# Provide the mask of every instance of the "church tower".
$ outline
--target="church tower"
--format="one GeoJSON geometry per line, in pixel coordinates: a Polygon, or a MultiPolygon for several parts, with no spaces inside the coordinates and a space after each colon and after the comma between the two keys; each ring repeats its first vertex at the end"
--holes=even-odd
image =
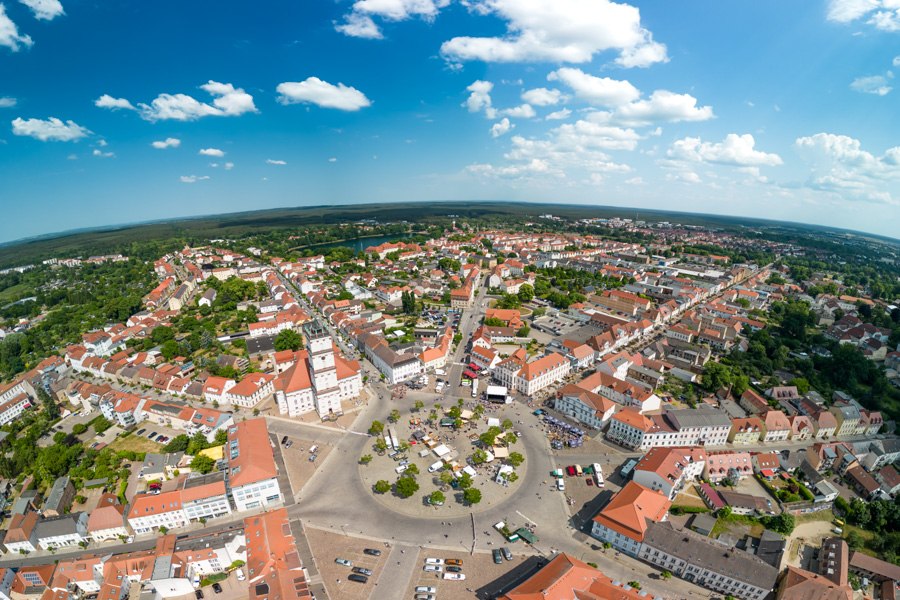
{"type": "Polygon", "coordinates": [[[328,331],[317,319],[303,326],[309,358],[310,379],[317,395],[322,394],[337,388],[337,375],[335,365],[334,349],[332,338],[328,331]]]}

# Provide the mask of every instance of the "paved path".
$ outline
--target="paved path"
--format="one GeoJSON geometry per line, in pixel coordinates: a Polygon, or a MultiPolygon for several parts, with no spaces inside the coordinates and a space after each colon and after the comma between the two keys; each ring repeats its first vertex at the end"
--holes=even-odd
{"type": "Polygon", "coordinates": [[[370,600],[405,600],[405,594],[412,576],[419,574],[417,570],[421,568],[417,560],[419,552],[419,547],[414,545],[396,544],[392,548],[382,572],[370,595],[370,600]]]}

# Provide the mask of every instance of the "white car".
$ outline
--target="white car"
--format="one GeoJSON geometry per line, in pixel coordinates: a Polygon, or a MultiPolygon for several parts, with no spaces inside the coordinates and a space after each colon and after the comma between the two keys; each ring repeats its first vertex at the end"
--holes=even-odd
{"type": "Polygon", "coordinates": [[[241,569],[236,569],[236,576],[239,581],[243,581],[247,578],[246,577],[241,569]]]}
{"type": "Polygon", "coordinates": [[[440,558],[426,558],[425,560],[425,564],[432,565],[442,565],[444,564],[444,560],[440,558]]]}
{"type": "Polygon", "coordinates": [[[443,572],[443,567],[438,565],[425,565],[423,569],[426,572],[432,572],[439,573],[443,572]]]}
{"type": "Polygon", "coordinates": [[[443,573],[443,579],[448,580],[454,580],[459,581],[466,579],[465,573],[443,573]]]}
{"type": "Polygon", "coordinates": [[[417,586],[414,591],[416,593],[428,593],[433,594],[437,592],[436,588],[431,586],[417,586]]]}

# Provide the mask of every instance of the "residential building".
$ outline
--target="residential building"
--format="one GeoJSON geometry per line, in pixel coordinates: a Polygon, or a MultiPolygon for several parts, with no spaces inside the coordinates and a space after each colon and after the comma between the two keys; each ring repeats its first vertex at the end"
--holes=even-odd
{"type": "Polygon", "coordinates": [[[780,458],[778,453],[772,452],[767,453],[757,453],[753,455],[752,460],[754,472],[766,478],[773,478],[780,469],[780,458]]]}
{"type": "Polygon", "coordinates": [[[249,591],[249,600],[267,600],[277,598],[281,600],[311,600],[312,596],[310,592],[298,550],[295,545],[292,529],[286,510],[282,508],[244,519],[244,533],[248,542],[246,563],[249,591]]]}
{"type": "Polygon", "coordinates": [[[727,440],[734,445],[745,445],[759,443],[763,430],[763,422],[756,416],[745,418],[736,418],[732,419],[732,427],[727,440]]]}
{"type": "Polygon", "coordinates": [[[531,396],[544,389],[564,379],[569,373],[571,369],[571,364],[563,355],[551,352],[543,357],[525,364],[513,378],[513,387],[524,395],[531,396]]]}
{"type": "Polygon", "coordinates": [[[625,407],[610,418],[610,424],[606,434],[606,438],[625,447],[635,449],[643,449],[647,447],[645,440],[649,438],[649,434],[655,433],[660,430],[659,424],[641,413],[639,409],[632,407],[625,407]]]}
{"type": "Polygon", "coordinates": [[[622,582],[613,580],[597,569],[565,553],[559,553],[544,566],[527,579],[497,598],[497,600],[570,600],[574,599],[593,600],[654,600],[650,596],[622,582]]]}
{"type": "Polygon", "coordinates": [[[36,536],[39,546],[44,549],[59,548],[75,546],[87,540],[87,529],[88,513],[80,512],[41,520],[36,525],[36,536]]]}
{"type": "Polygon", "coordinates": [[[750,452],[736,451],[718,451],[708,453],[703,475],[703,478],[715,484],[725,479],[730,479],[735,482],[744,477],[752,475],[753,471],[752,458],[750,452]]]}
{"type": "Polygon", "coordinates": [[[837,423],[837,427],[834,435],[838,437],[844,437],[856,435],[861,416],[859,408],[853,404],[845,404],[841,405],[835,404],[829,410],[835,417],[837,423]]]}
{"type": "Polygon", "coordinates": [[[722,546],[717,542],[686,529],[676,529],[669,523],[652,522],[647,528],[638,557],[665,570],[687,581],[733,597],[748,600],[761,600],[767,597],[775,587],[779,569],[751,553],[722,546]]]}
{"type": "Polygon", "coordinates": [[[14,514],[10,521],[3,543],[9,553],[30,552],[34,552],[38,547],[38,541],[36,527],[38,520],[38,515],[34,512],[30,512],[26,514],[14,514]]]}
{"type": "Polygon", "coordinates": [[[95,542],[100,542],[125,538],[130,535],[125,518],[125,507],[118,502],[118,498],[114,494],[106,493],[100,497],[95,508],[90,513],[87,524],[87,536],[95,542]]]}
{"type": "Polygon", "coordinates": [[[609,543],[615,548],[632,556],[638,556],[646,532],[651,522],[665,521],[671,503],[662,493],[652,490],[630,480],[593,519],[591,535],[602,542],[609,543]]]}
{"type": "Polygon", "coordinates": [[[56,479],[45,500],[42,510],[42,515],[46,518],[59,516],[65,512],[71,504],[75,496],[75,488],[68,476],[63,476],[56,479]]]}
{"type": "Polygon", "coordinates": [[[674,500],[675,496],[690,482],[699,477],[703,472],[706,462],[706,451],[701,448],[684,447],[674,448],[664,448],[659,447],[650,449],[634,467],[632,481],[652,490],[661,492],[670,500],[674,500]]]}
{"type": "Polygon", "coordinates": [[[143,494],[135,497],[128,513],[128,523],[137,534],[146,533],[164,527],[169,530],[186,526],[189,522],[223,516],[231,513],[226,490],[224,473],[214,473],[209,475],[185,479],[178,489],[158,494],[143,494]]]}
{"type": "Polygon", "coordinates": [[[275,388],[274,384],[275,376],[262,373],[250,373],[239,382],[228,390],[225,395],[228,403],[245,408],[252,408],[262,401],[271,396],[274,392],[275,388]]]}
{"type": "Polygon", "coordinates": [[[284,501],[277,479],[278,473],[265,419],[259,418],[241,422],[229,428],[227,445],[225,450],[228,461],[228,477],[231,495],[239,512],[272,505],[284,501]]]}
{"type": "Polygon", "coordinates": [[[615,412],[618,405],[604,396],[591,392],[573,384],[562,387],[554,404],[556,410],[591,428],[602,429],[615,412]]]}
{"type": "Polygon", "coordinates": [[[789,438],[791,431],[791,425],[786,415],[781,410],[768,410],[760,416],[764,423],[765,430],[762,442],[778,442],[785,441],[789,438]]]}

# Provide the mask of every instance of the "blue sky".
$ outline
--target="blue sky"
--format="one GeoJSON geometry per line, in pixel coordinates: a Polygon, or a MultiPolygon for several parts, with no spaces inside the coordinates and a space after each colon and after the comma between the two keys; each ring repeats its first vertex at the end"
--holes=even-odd
{"type": "Polygon", "coordinates": [[[480,199],[570,202],[755,216],[845,227],[897,237],[900,226],[900,134],[894,74],[900,75],[900,13],[892,0],[710,1],[617,3],[604,0],[398,0],[233,2],[204,0],[120,3],[73,0],[0,0],[0,241],[87,226],[305,204],[480,199]]]}

